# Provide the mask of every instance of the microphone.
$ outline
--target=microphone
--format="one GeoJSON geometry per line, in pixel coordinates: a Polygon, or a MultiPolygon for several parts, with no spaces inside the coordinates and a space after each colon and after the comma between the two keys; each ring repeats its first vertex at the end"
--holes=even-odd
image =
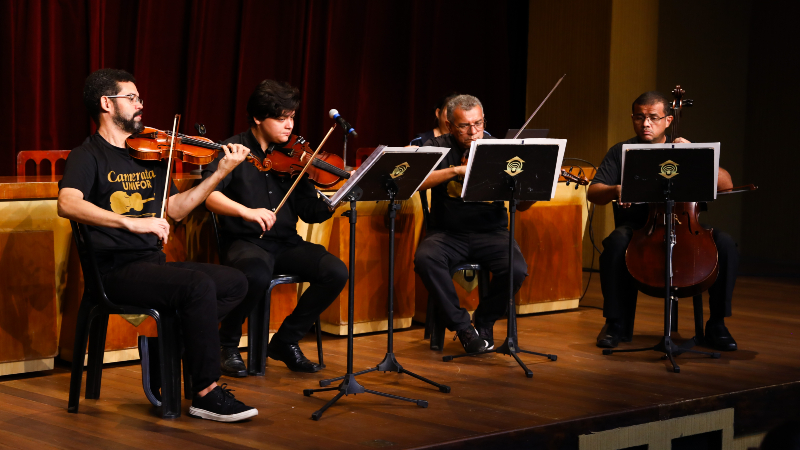
{"type": "Polygon", "coordinates": [[[337,122],[345,131],[346,135],[352,134],[353,137],[358,137],[358,135],[354,128],[342,117],[336,109],[331,109],[329,112],[329,116],[337,122]]]}

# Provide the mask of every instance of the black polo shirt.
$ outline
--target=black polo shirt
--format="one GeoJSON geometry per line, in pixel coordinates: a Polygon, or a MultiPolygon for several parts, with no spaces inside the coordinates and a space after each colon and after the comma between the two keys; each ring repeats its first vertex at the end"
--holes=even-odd
{"type": "MultiPolygon", "coordinates": [[[[461,197],[463,182],[463,177],[458,176],[431,188],[430,229],[455,232],[484,232],[507,228],[508,224],[507,210],[503,202],[486,203],[482,202],[465,202],[461,197]]],[[[462,149],[455,138],[450,134],[445,134],[429,140],[423,145],[427,146],[444,147],[450,149],[438,166],[437,170],[461,165],[461,158],[466,150],[462,149]]]]}
{"type": "MultiPolygon", "coordinates": [[[[260,238],[262,230],[259,224],[246,221],[240,217],[218,216],[222,230],[230,237],[236,239],[244,239],[257,244],[268,251],[276,251],[283,244],[295,245],[303,240],[295,231],[298,217],[307,223],[322,223],[333,215],[324,201],[319,198],[312,183],[304,176],[277,215],[275,225],[260,238]]],[[[287,176],[282,176],[273,171],[260,172],[249,161],[244,161],[219,183],[215,189],[230,199],[252,209],[264,208],[274,210],[280,203],[291,186],[294,180],[287,176]]],[[[253,155],[263,160],[265,153],[251,131],[248,130],[224,141],[225,144],[233,143],[245,145],[253,155]]],[[[221,151],[217,158],[202,171],[203,179],[209,177],[217,168],[218,162],[225,155],[221,151]]],[[[268,149],[268,153],[278,146],[273,145],[268,149]]]]}

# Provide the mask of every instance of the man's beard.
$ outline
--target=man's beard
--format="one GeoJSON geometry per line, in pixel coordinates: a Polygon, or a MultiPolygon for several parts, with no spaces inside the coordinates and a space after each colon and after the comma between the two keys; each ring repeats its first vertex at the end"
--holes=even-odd
{"type": "Polygon", "coordinates": [[[131,134],[135,134],[139,133],[143,131],[144,127],[143,123],[140,121],[137,122],[135,119],[142,114],[142,111],[138,111],[132,115],[130,119],[125,119],[120,113],[118,109],[113,116],[113,122],[121,129],[126,132],[131,134]]]}

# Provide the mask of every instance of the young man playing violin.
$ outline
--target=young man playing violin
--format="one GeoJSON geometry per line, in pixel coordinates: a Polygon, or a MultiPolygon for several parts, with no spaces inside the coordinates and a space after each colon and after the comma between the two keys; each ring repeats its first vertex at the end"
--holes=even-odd
{"type": "MultiPolygon", "coordinates": [[[[58,197],[58,216],[88,225],[105,291],[114,303],[178,312],[189,366],[183,369],[191,373],[194,395],[189,415],[224,422],[240,421],[257,415],[257,410],[235,399],[228,389],[216,384],[220,376],[217,327],[221,318],[237,309],[246,292],[247,281],[238,270],[215,265],[186,262],[167,262],[158,241],[167,243],[170,225],[165,218],[159,217],[167,178],[166,162],[133,160],[126,148],[126,139],[143,129],[142,120],[143,103],[131,74],[121,70],[101,69],[91,74],[86,80],[83,94],[85,106],[98,127],[97,132],[71,151],[66,163],[58,197]],[[119,207],[118,198],[139,197],[144,201],[131,208],[119,207]]],[[[207,197],[219,181],[244,160],[249,151],[242,145],[226,145],[217,172],[192,189],[180,194],[171,182],[168,215],[176,221],[182,220],[207,197]]],[[[154,395],[159,396],[158,363],[151,358],[151,384],[154,395]]]]}
{"type": "MultiPolygon", "coordinates": [[[[476,202],[464,202],[461,198],[462,185],[466,171],[461,159],[469,149],[472,141],[484,138],[485,119],[482,105],[477,98],[469,95],[458,95],[446,104],[449,133],[428,140],[424,145],[450,148],[445,158],[420,187],[420,192],[431,188],[431,207],[429,217],[428,235],[419,245],[415,255],[415,270],[421,278],[433,301],[438,302],[448,329],[455,331],[467,354],[494,349],[493,325],[506,311],[508,303],[509,270],[508,263],[508,246],[509,238],[507,210],[503,202],[484,203],[476,202]],[[474,328],[467,310],[460,306],[449,269],[465,261],[477,262],[492,272],[489,294],[479,305],[474,314],[474,328]]],[[[514,252],[514,292],[518,291],[527,275],[527,264],[515,241],[514,252]]],[[[523,211],[529,208],[534,202],[521,202],[517,209],[523,211]]]]}
{"type": "MultiPolygon", "coordinates": [[[[655,143],[672,142],[666,131],[673,119],[669,100],[658,92],[652,91],[640,95],[632,105],[632,121],[636,137],[615,145],[608,151],[599,168],[588,191],[588,200],[597,204],[604,205],[616,199],[613,208],[616,229],[603,241],[603,251],[600,257],[600,269],[601,287],[604,299],[604,316],[607,321],[597,338],[597,346],[603,348],[615,348],[620,341],[629,343],[632,334],[638,290],[626,266],[625,255],[634,231],[643,227],[647,221],[649,208],[646,204],[624,204],[619,202],[621,192],[622,144],[655,143]]],[[[709,291],[710,318],[706,325],[705,334],[706,343],[715,349],[723,351],[737,350],[737,345],[724,323],[724,318],[731,316],[731,301],[738,268],[739,256],[736,244],[730,235],[715,228],[712,235],[718,251],[719,274],[709,291]]],[[[727,171],[720,167],[718,177],[718,189],[723,190],[732,188],[731,177],[727,171]]],[[[690,143],[686,139],[678,137],[674,143],[690,143]]]]}
{"type": "MultiPolygon", "coordinates": [[[[298,217],[307,223],[320,223],[332,217],[332,210],[318,197],[314,187],[305,174],[276,215],[274,212],[290,188],[294,180],[275,171],[261,172],[253,164],[242,164],[224,178],[206,200],[207,209],[220,215],[219,220],[228,247],[223,249],[226,263],[244,272],[250,286],[243,304],[247,307],[227,316],[222,322],[220,330],[222,373],[236,377],[247,377],[247,371],[238,349],[243,321],[257,302],[263,301],[273,274],[295,274],[310,283],[292,312],[284,321],[268,345],[268,357],[283,362],[291,370],[301,372],[316,372],[322,368],[307,359],[299,347],[299,341],[309,330],[317,318],[337,297],[347,281],[348,272],[344,263],[320,245],[306,242],[297,234],[296,227],[298,217]]],[[[251,149],[252,155],[262,161],[275,152],[280,152],[292,134],[295,113],[300,104],[299,91],[285,83],[265,79],[256,88],[246,104],[250,128],[224,142],[232,144],[241,144],[251,149]]],[[[220,160],[215,160],[203,172],[203,178],[213,177],[220,160]]]]}

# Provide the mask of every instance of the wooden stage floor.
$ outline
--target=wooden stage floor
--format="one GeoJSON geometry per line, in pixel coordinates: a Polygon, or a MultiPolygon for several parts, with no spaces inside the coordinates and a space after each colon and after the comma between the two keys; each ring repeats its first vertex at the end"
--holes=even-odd
{"type": "MultiPolygon", "coordinates": [[[[324,342],[326,370],[316,374],[295,374],[271,360],[266,376],[241,379],[223,378],[239,398],[260,410],[252,422],[224,424],[191,418],[186,413],[190,402],[184,401],[184,416],[174,420],[161,420],[142,394],[139,365],[127,364],[112,365],[104,369],[101,400],[81,400],[80,414],[66,413],[69,372],[63,365],[50,372],[0,378],[0,448],[134,448],[138,449],[267,448],[409,448],[431,446],[454,448],[577,448],[578,435],[735,406],[735,435],[762,432],[784,419],[799,417],[800,389],[800,279],[740,278],[734,297],[734,317],[725,321],[741,348],[716,360],[692,355],[678,357],[682,372],[675,375],[656,352],[603,356],[593,342],[604,321],[600,310],[587,307],[560,313],[519,317],[519,333],[522,349],[558,354],[557,362],[530,355],[521,356],[535,374],[529,380],[511,357],[495,355],[441,362],[442,353],[430,351],[419,326],[395,334],[395,353],[405,368],[453,387],[449,395],[406,375],[373,373],[358,377],[367,388],[429,401],[429,408],[368,394],[344,397],[317,421],[309,419],[334,393],[303,396],[302,389],[318,387],[318,380],[342,374],[345,368],[346,339],[328,336],[324,342]]],[[[661,332],[663,304],[657,299],[640,296],[634,341],[621,347],[638,347],[656,343],[661,332]]],[[[357,371],[378,364],[385,354],[386,334],[379,333],[355,339],[355,366],[357,371]]],[[[689,298],[680,307],[680,337],[692,337],[693,323],[689,298]]],[[[602,303],[596,274],[582,304],[598,306],[602,303]]],[[[459,353],[462,348],[447,335],[444,354],[459,353]]],[[[302,344],[307,356],[316,355],[314,340],[306,339],[302,344]]],[[[500,343],[505,333],[505,320],[496,324],[495,335],[500,343]]]]}

